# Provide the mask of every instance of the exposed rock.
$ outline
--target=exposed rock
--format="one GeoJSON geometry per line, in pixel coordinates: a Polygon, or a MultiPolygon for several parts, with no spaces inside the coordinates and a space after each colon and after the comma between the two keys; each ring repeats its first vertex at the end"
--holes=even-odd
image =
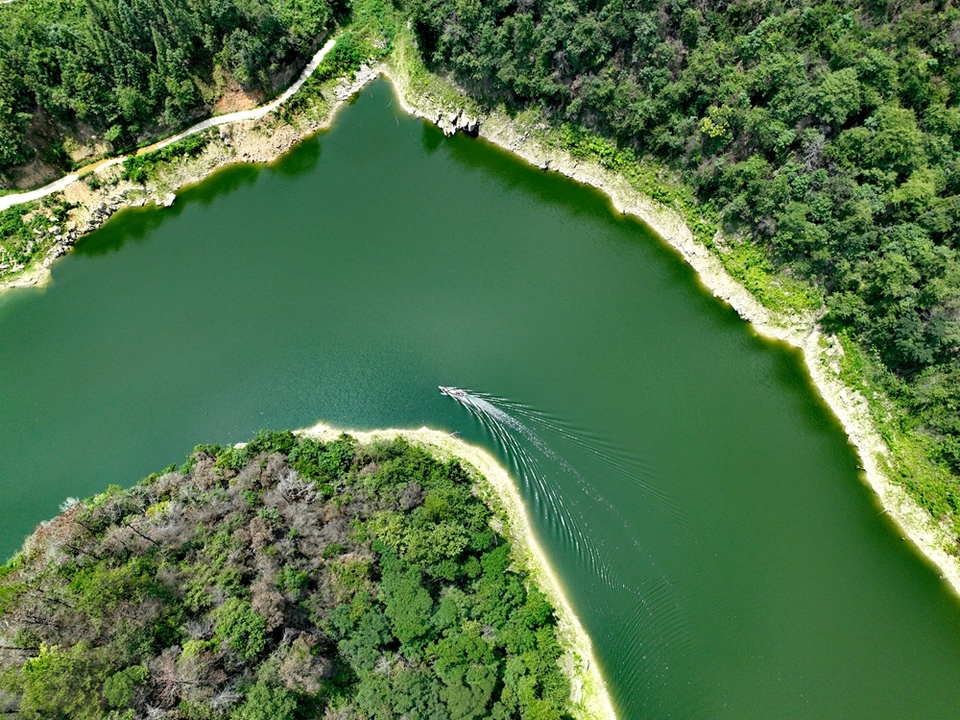
{"type": "Polygon", "coordinates": [[[461,108],[446,114],[439,110],[430,114],[418,114],[438,126],[448,138],[458,131],[462,131],[473,136],[478,135],[480,123],[478,119],[467,115],[461,108]]]}
{"type": "Polygon", "coordinates": [[[377,76],[379,72],[363,63],[356,72],[352,81],[346,81],[337,86],[334,90],[335,95],[339,101],[344,101],[348,99],[377,76]]]}
{"type": "Polygon", "coordinates": [[[479,122],[476,118],[472,118],[464,114],[461,114],[457,122],[457,130],[461,130],[470,135],[476,135],[479,128],[479,122]]]}

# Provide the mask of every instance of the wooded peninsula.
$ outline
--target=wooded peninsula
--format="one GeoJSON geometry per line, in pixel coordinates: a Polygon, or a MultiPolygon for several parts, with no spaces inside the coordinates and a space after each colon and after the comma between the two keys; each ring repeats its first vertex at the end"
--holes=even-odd
{"type": "Polygon", "coordinates": [[[470,466],[397,434],[363,444],[346,433],[329,439],[265,430],[243,447],[198,446],[182,465],[153,474],[127,491],[115,486],[88,501],[68,501],[61,516],[41,525],[16,556],[0,569],[3,650],[0,660],[0,706],[25,718],[128,718],[137,717],[262,719],[410,717],[435,719],[608,717],[591,709],[598,688],[588,677],[589,648],[573,647],[568,618],[561,621],[549,595],[555,592],[532,556],[510,502],[470,466]]]}

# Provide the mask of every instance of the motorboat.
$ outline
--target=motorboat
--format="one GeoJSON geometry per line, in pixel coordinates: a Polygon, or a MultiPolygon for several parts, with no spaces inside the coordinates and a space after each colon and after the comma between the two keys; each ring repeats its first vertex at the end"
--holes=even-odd
{"type": "Polygon", "coordinates": [[[455,387],[443,386],[438,386],[441,393],[457,399],[463,399],[467,397],[467,393],[465,391],[455,387]]]}

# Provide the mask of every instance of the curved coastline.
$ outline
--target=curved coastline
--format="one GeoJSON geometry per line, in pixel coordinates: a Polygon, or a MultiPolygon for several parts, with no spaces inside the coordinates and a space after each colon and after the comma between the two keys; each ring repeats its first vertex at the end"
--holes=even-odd
{"type": "Polygon", "coordinates": [[[366,444],[376,439],[404,438],[410,443],[422,446],[441,459],[455,458],[462,461],[486,481],[480,488],[484,501],[492,501],[501,507],[509,525],[506,531],[526,568],[557,611],[559,632],[568,660],[564,669],[570,678],[577,717],[587,720],[615,720],[617,716],[594,655],[591,641],[569,603],[556,576],[536,539],[521,497],[507,471],[485,450],[443,432],[424,427],[415,430],[393,429],[366,431],[336,428],[323,423],[294,432],[325,441],[332,441],[344,432],[366,444]]]}
{"type": "MultiPolygon", "coordinates": [[[[838,359],[844,354],[838,339],[820,330],[817,317],[783,317],[761,304],[747,289],[731,276],[716,255],[696,239],[679,213],[634,189],[625,178],[589,160],[579,160],[524,133],[509,116],[495,111],[482,114],[478,135],[543,170],[556,171],[576,181],[596,188],[609,197],[614,210],[641,220],[680,255],[696,272],[701,283],[712,295],[730,305],[759,336],[791,345],[801,351],[813,386],[841,424],[862,463],[862,479],[874,492],[882,509],[895,523],[928,562],[932,563],[954,594],[960,598],[960,558],[949,551],[954,539],[949,531],[941,526],[901,487],[888,478],[881,467],[891,452],[873,424],[865,397],[841,381],[838,359]]],[[[407,77],[391,66],[380,70],[394,85],[399,103],[407,112],[440,125],[451,108],[413,94],[407,77]]],[[[473,104],[466,96],[462,96],[464,104],[473,104]]]]}
{"type": "Polygon", "coordinates": [[[348,99],[378,75],[365,64],[351,77],[342,77],[335,82],[334,97],[320,117],[310,113],[296,113],[292,120],[278,118],[274,113],[301,89],[337,41],[332,37],[315,55],[296,82],[276,99],[255,109],[209,118],[176,135],[142,149],[133,155],[157,151],[189,136],[215,127],[222,128],[219,137],[213,137],[199,158],[167,163],[158,176],[141,183],[121,179],[119,166],[132,155],[103,159],[42,188],[27,193],[0,197],[0,210],[28,201],[61,193],[63,198],[73,205],[63,234],[44,256],[35,258],[15,277],[0,282],[0,291],[17,288],[42,287],[50,282],[50,266],[82,237],[98,229],[112,214],[125,207],[142,207],[151,202],[159,207],[170,207],[176,199],[175,191],[202,181],[218,170],[234,163],[273,163],[298,143],[330,127],[338,110],[348,99]],[[95,172],[106,184],[98,190],[92,192],[81,178],[95,172]]]}
{"type": "MultiPolygon", "coordinates": [[[[300,141],[329,126],[342,103],[376,77],[383,74],[394,87],[399,104],[408,113],[449,130],[455,129],[446,119],[471,106],[479,123],[478,135],[541,169],[552,170],[606,193],[616,211],[636,217],[653,230],[695,270],[704,288],[731,306],[762,337],[787,343],[801,351],[812,383],[842,426],[862,463],[862,480],[873,490],[882,509],[927,560],[933,564],[955,595],[960,596],[960,558],[950,551],[956,539],[932,517],[900,486],[891,481],[882,468],[890,452],[872,421],[866,399],[840,379],[839,359],[844,352],[836,338],[821,331],[815,317],[783,317],[767,308],[727,272],[716,255],[696,239],[679,213],[633,188],[626,179],[590,160],[579,160],[540,141],[519,129],[518,123],[504,113],[476,108],[476,103],[448,83],[442,100],[413,92],[409,77],[394,61],[371,69],[363,65],[355,78],[342,81],[326,119],[299,127],[283,125],[273,129],[273,142],[243,142],[256,134],[255,120],[220,116],[217,124],[235,123],[235,142],[228,146],[218,142],[202,164],[173,173],[162,185],[147,186],[119,183],[107,197],[81,198],[76,230],[67,244],[55,246],[51,254],[18,277],[0,284],[0,290],[44,284],[49,280],[49,265],[75,240],[99,227],[119,207],[144,204],[151,195],[157,205],[165,204],[160,198],[170,191],[201,180],[221,167],[238,162],[273,162],[300,141]]],[[[100,169],[119,163],[122,159],[101,161],[100,169]]],[[[296,91],[291,87],[278,101],[286,100],[296,91]]],[[[82,184],[75,181],[66,187],[65,194],[82,184]]],[[[280,103],[275,100],[261,117],[267,115],[280,103]]]]}

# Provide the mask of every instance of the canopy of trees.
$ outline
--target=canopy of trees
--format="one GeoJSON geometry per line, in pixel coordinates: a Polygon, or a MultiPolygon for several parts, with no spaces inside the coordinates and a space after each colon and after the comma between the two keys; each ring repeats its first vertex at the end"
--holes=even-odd
{"type": "Polygon", "coordinates": [[[545,597],[512,562],[510,544],[492,528],[493,512],[473,494],[473,479],[456,461],[442,463],[402,440],[362,447],[348,435],[327,444],[285,433],[262,433],[243,449],[199,446],[182,468],[151,476],[127,492],[115,487],[42,525],[18,556],[0,570],[0,705],[24,718],[135,718],[271,720],[411,717],[454,720],[484,718],[564,718],[571,686],[559,666],[560,651],[553,611],[545,597]]]}
{"type": "Polygon", "coordinates": [[[111,141],[127,145],[140,136],[163,127],[175,127],[210,106],[215,67],[224,68],[242,85],[271,90],[271,77],[303,62],[330,21],[347,10],[340,0],[28,0],[0,6],[0,174],[33,156],[24,139],[30,119],[40,112],[57,126],[70,127],[81,121],[111,141]]]}
{"type": "MultiPolygon", "coordinates": [[[[592,128],[637,155],[671,165],[707,204],[718,210],[730,230],[744,231],[788,274],[810,280],[827,292],[827,326],[857,338],[889,370],[890,389],[920,423],[944,461],[960,472],[960,265],[956,256],[960,247],[960,10],[950,2],[872,2],[868,0],[744,0],[707,3],[700,0],[497,0],[406,0],[428,61],[455,74],[471,92],[491,100],[540,107],[555,124],[592,128]]],[[[956,488],[945,497],[955,512],[960,506],[956,488]]]]}

